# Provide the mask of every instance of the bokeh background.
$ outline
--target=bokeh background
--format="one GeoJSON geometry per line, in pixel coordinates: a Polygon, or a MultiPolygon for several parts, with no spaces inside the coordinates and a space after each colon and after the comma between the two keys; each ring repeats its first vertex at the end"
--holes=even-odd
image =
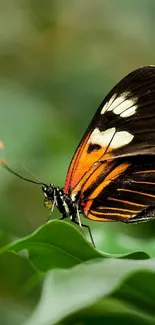
{"type": "MultiPolygon", "coordinates": [[[[5,151],[1,152],[1,158],[5,157],[9,166],[22,175],[33,179],[37,178],[47,183],[51,182],[63,188],[70,160],[87,126],[100,103],[109,90],[123,77],[132,70],[143,65],[155,64],[155,0],[95,0],[76,1],[66,0],[0,0],[0,139],[5,143],[5,151]]],[[[43,195],[40,187],[23,181],[8,173],[1,166],[0,173],[0,246],[6,244],[12,240],[29,234],[48,219],[48,212],[43,205],[43,195]]],[[[144,249],[155,256],[155,248],[152,244],[155,233],[155,222],[150,222],[142,225],[102,224],[90,222],[97,248],[110,253],[123,253],[136,249],[144,249]]],[[[16,285],[12,291],[2,287],[0,291],[0,311],[3,316],[3,325],[21,323],[34,306],[37,291],[22,304],[20,298],[20,294],[16,295],[16,285]]],[[[55,211],[53,216],[57,217],[59,213],[55,211]]]]}

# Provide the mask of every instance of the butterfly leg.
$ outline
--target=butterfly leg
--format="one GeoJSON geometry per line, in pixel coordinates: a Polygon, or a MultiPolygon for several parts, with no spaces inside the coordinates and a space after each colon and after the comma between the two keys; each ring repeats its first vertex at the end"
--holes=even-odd
{"type": "Polygon", "coordinates": [[[90,227],[88,225],[82,224],[82,227],[84,227],[88,229],[89,235],[93,246],[95,249],[95,244],[93,238],[90,227]]]}
{"type": "Polygon", "coordinates": [[[91,241],[93,247],[95,248],[95,245],[91,231],[89,226],[81,223],[80,215],[78,209],[77,210],[77,216],[78,220],[77,222],[76,217],[71,217],[70,220],[76,224],[79,225],[79,226],[81,230],[82,231],[83,231],[83,227],[87,228],[88,230],[91,241]]]}

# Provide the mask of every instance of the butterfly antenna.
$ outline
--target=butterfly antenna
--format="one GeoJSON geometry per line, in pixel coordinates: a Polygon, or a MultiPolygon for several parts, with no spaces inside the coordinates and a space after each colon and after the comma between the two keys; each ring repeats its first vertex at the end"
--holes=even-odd
{"type": "Polygon", "coordinates": [[[21,166],[28,171],[31,175],[32,176],[37,180],[37,181],[42,183],[40,179],[26,166],[20,163],[21,166]]]}
{"type": "MultiPolygon", "coordinates": [[[[44,183],[39,181],[34,181],[25,177],[21,176],[21,175],[14,171],[9,167],[4,159],[0,159],[0,164],[7,170],[11,173],[18,177],[19,178],[20,178],[28,182],[40,185],[48,186],[44,183]]],[[[4,149],[3,141],[2,143],[0,140],[0,150],[4,149]]]]}

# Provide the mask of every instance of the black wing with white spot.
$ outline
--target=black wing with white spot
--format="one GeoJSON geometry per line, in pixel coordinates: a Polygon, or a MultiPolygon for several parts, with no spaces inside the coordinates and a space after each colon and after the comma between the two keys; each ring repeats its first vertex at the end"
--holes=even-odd
{"type": "Polygon", "coordinates": [[[146,66],[132,72],[118,83],[107,96],[101,104],[90,126],[93,131],[92,134],[92,141],[91,145],[95,143],[96,133],[100,138],[100,142],[106,146],[110,146],[113,151],[114,156],[117,155],[130,155],[141,154],[145,152],[150,154],[155,153],[155,66],[146,66]]]}
{"type": "MultiPolygon", "coordinates": [[[[115,180],[124,175],[130,177],[126,173],[126,169],[128,170],[130,163],[130,159],[133,157],[148,155],[148,159],[152,154],[154,162],[155,146],[155,66],[147,66],[138,69],[132,72],[119,82],[110,92],[101,104],[80,143],[74,155],[68,171],[64,192],[70,194],[73,200],[75,200],[80,197],[89,200],[89,196],[85,197],[86,191],[95,188],[95,197],[104,192],[111,182],[112,187],[115,180]],[[110,165],[115,160],[119,166],[121,157],[129,160],[114,171],[111,177],[115,179],[111,181],[108,176],[110,165]],[[100,183],[102,179],[104,181],[104,185],[100,183]]],[[[85,207],[85,215],[88,208],[87,204],[87,210],[85,207]]],[[[105,198],[107,198],[105,193],[105,198]]]]}

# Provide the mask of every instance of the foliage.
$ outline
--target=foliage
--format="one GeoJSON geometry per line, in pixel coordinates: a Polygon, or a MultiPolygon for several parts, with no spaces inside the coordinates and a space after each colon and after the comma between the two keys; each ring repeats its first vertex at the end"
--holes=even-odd
{"type": "Polygon", "coordinates": [[[83,236],[83,234],[72,225],[63,221],[55,221],[49,222],[42,226],[30,235],[1,248],[0,254],[1,276],[2,285],[7,285],[6,291],[9,290],[18,295],[16,288],[20,289],[22,296],[27,295],[44,280],[40,300],[25,325],[51,325],[56,323],[69,324],[77,324],[82,321],[84,324],[97,322],[108,323],[119,322],[125,320],[129,325],[131,321],[135,324],[153,324],[155,315],[154,310],[154,306],[155,294],[154,290],[155,280],[155,258],[150,258],[148,254],[141,252],[133,252],[129,254],[116,256],[101,252],[91,246],[83,236]],[[20,265],[20,273],[17,272],[20,265]],[[10,265],[14,266],[13,270],[10,265]]]}

